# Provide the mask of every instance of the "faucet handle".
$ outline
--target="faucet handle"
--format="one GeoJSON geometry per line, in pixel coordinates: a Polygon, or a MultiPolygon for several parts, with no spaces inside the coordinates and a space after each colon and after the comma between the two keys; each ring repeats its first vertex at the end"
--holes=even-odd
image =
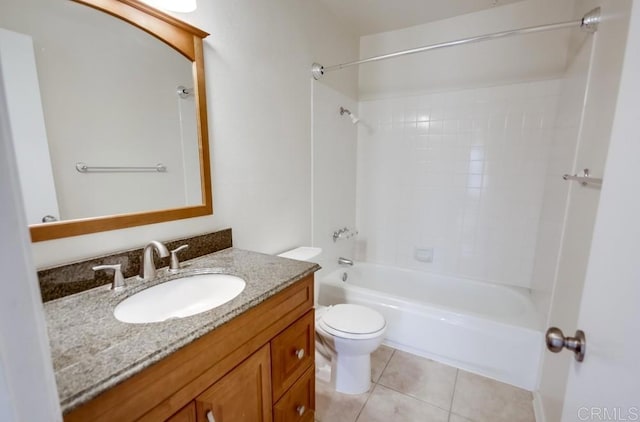
{"type": "Polygon", "coordinates": [[[124,286],[124,278],[121,269],[121,264],[113,264],[109,265],[101,265],[92,267],[93,271],[104,270],[114,270],[114,277],[111,288],[113,290],[121,290],[124,286]]]}
{"type": "Polygon", "coordinates": [[[180,268],[180,263],[178,258],[177,253],[188,248],[187,244],[183,245],[182,245],[175,249],[170,252],[170,264],[169,271],[174,272],[178,271],[180,268]]]}

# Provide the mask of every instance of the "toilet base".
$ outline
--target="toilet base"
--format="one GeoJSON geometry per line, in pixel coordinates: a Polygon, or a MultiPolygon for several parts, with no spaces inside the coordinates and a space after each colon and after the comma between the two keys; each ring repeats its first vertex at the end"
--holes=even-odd
{"type": "Polygon", "coordinates": [[[340,354],[333,357],[332,361],[331,376],[331,383],[337,392],[348,394],[361,394],[366,392],[370,389],[371,383],[371,359],[370,354],[344,356],[340,354]]]}

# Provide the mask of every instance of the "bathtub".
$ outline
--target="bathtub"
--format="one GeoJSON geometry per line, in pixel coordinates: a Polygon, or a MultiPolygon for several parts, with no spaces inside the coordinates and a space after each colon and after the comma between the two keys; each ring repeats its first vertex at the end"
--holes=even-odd
{"type": "Polygon", "coordinates": [[[372,264],[356,262],[353,267],[339,269],[319,279],[318,287],[318,303],[324,305],[340,303],[351,303],[369,306],[383,314],[388,324],[385,341],[387,345],[532,391],[537,388],[537,380],[543,341],[540,318],[536,312],[527,290],[482,282],[372,264]],[[342,278],[346,272],[346,282],[342,278]]]}

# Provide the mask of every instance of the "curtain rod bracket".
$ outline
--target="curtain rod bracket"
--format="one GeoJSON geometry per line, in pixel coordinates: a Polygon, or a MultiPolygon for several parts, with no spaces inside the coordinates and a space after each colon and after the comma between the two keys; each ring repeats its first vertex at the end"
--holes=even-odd
{"type": "Polygon", "coordinates": [[[312,66],[312,75],[315,80],[317,80],[321,79],[324,74],[324,67],[318,63],[313,63],[312,66]]]}
{"type": "Polygon", "coordinates": [[[583,16],[581,24],[581,29],[587,32],[592,33],[596,32],[599,24],[601,20],[601,11],[600,7],[596,7],[583,16]]]}

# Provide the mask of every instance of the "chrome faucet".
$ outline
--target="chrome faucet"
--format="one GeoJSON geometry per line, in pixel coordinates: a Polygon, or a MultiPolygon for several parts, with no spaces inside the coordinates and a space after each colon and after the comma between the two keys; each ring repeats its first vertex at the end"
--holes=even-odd
{"type": "Polygon", "coordinates": [[[156,267],[155,267],[153,251],[155,249],[160,257],[165,257],[169,256],[169,252],[165,245],[158,241],[152,240],[145,247],[143,253],[143,273],[142,278],[146,281],[153,280],[156,276],[156,267]]]}
{"type": "Polygon", "coordinates": [[[170,257],[170,261],[169,270],[167,270],[171,273],[175,273],[179,271],[180,269],[180,262],[178,256],[177,257],[178,252],[179,252],[188,248],[188,245],[184,244],[186,245],[182,245],[175,249],[170,251],[171,256],[170,257]]]}
{"type": "Polygon", "coordinates": [[[332,238],[333,238],[334,243],[343,238],[349,239],[359,234],[357,230],[352,230],[347,227],[344,227],[333,232],[332,238]]]}
{"type": "Polygon", "coordinates": [[[332,236],[334,243],[338,241],[336,240],[343,238],[349,231],[350,230],[346,227],[345,227],[338,230],[334,231],[332,236]]]}
{"type": "Polygon", "coordinates": [[[104,270],[114,270],[114,280],[113,278],[111,289],[116,291],[124,289],[124,277],[121,268],[121,264],[112,264],[110,265],[100,265],[92,267],[93,271],[104,270]]]}
{"type": "Polygon", "coordinates": [[[340,258],[339,256],[338,261],[339,264],[353,266],[354,264],[353,260],[341,257],[340,258]]]}

